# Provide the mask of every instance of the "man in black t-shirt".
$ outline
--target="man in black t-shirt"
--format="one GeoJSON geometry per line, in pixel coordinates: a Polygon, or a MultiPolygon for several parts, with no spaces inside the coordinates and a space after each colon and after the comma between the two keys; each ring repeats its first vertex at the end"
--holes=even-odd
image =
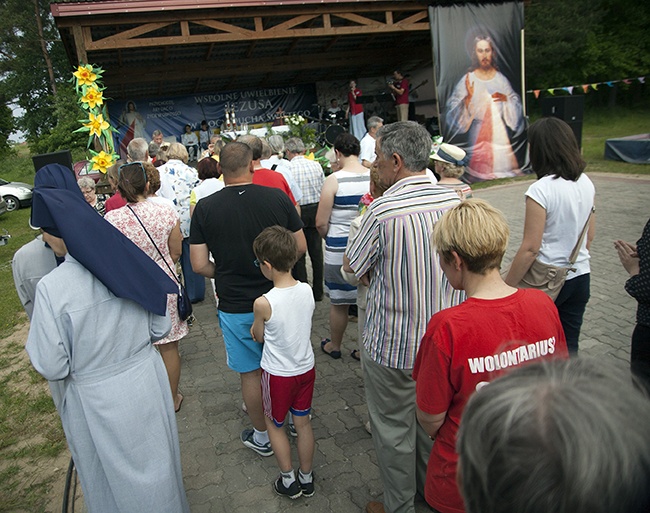
{"type": "Polygon", "coordinates": [[[230,142],[221,150],[219,167],[227,187],[199,201],[192,216],[190,236],[192,266],[194,271],[204,276],[215,279],[219,301],[218,314],[226,348],[228,366],[240,374],[244,401],[254,428],[242,431],[241,439],[244,444],[262,456],[273,455],[266,430],[261,397],[261,362],[262,345],[253,341],[250,332],[253,322],[253,303],[255,299],[272,288],[272,284],[260,272],[253,249],[253,241],[262,230],[270,226],[278,225],[288,229],[294,234],[298,247],[298,257],[305,253],[306,245],[300,217],[286,194],[280,190],[253,184],[252,152],[247,145],[237,142],[230,142]],[[211,252],[214,262],[208,258],[211,252]]]}

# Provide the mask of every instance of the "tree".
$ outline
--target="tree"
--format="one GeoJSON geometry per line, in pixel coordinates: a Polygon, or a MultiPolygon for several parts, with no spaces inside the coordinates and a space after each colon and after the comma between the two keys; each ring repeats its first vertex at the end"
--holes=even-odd
{"type": "Polygon", "coordinates": [[[72,100],[68,107],[74,111],[78,110],[74,98],[67,95],[57,97],[58,85],[68,87],[67,83],[70,77],[71,67],[67,60],[63,46],[49,9],[49,0],[30,0],[26,7],[24,0],[3,0],[1,3],[3,15],[0,19],[0,94],[18,104],[25,112],[18,125],[25,133],[30,146],[38,145],[40,138],[49,134],[58,124],[57,112],[62,113],[65,109],[60,108],[62,100],[72,100]]]}
{"type": "Polygon", "coordinates": [[[15,125],[12,110],[5,103],[0,100],[0,156],[4,156],[11,151],[11,146],[8,141],[9,136],[15,128],[15,125]]]}
{"type": "Polygon", "coordinates": [[[650,68],[650,39],[647,35],[647,28],[650,24],[650,2],[640,2],[633,0],[531,0],[525,7],[526,37],[526,64],[527,86],[537,90],[557,86],[574,85],[634,77],[646,74],[650,68]]]}

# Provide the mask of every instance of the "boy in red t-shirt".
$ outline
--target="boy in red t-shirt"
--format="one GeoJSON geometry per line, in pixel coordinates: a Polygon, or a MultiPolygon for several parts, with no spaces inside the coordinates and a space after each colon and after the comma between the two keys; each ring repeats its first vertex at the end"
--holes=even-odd
{"type": "Polygon", "coordinates": [[[470,396],[492,379],[511,368],[529,361],[569,357],[564,334],[554,302],[543,292],[532,289],[516,289],[504,283],[498,271],[508,243],[509,230],[503,214],[483,200],[469,199],[446,212],[434,228],[433,241],[440,258],[440,264],[451,285],[467,293],[467,300],[459,305],[439,312],[431,318],[418,353],[413,373],[416,384],[418,419],[429,435],[435,439],[427,470],[425,497],[429,505],[441,513],[462,513],[464,508],[456,480],[457,455],[455,449],[456,437],[463,409],[470,396]]]}

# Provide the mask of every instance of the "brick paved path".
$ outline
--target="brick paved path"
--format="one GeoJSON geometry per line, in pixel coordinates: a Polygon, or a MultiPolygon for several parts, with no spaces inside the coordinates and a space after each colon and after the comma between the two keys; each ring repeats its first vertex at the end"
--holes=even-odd
{"type": "MultiPolygon", "coordinates": [[[[367,500],[381,499],[382,491],[372,441],[362,426],[367,419],[360,364],[349,356],[349,351],[357,346],[356,323],[349,324],[344,341],[343,359],[333,360],[320,351],[319,340],[328,334],[328,303],[327,299],[317,305],[313,323],[312,340],[316,356],[317,377],[314,401],[313,427],[317,445],[314,464],[316,493],[312,498],[293,501],[276,496],[270,486],[278,474],[275,458],[261,458],[241,444],[238,434],[250,424],[242,410],[238,375],[227,369],[222,339],[217,325],[214,303],[206,301],[195,309],[197,320],[190,333],[180,344],[183,361],[181,385],[185,400],[178,418],[185,484],[193,513],[233,513],[298,511],[346,513],[363,511],[367,500]]],[[[597,189],[597,230],[592,249],[591,300],[587,308],[580,344],[582,354],[629,360],[629,342],[634,323],[636,302],[624,292],[623,285],[627,275],[620,265],[612,242],[618,237],[633,243],[637,240],[650,214],[650,179],[646,177],[595,174],[591,177],[597,189]]],[[[506,260],[510,260],[520,243],[523,229],[524,193],[530,181],[477,191],[476,196],[487,200],[504,212],[511,226],[511,240],[506,260]]],[[[424,503],[417,503],[416,512],[429,511],[424,503]]]]}

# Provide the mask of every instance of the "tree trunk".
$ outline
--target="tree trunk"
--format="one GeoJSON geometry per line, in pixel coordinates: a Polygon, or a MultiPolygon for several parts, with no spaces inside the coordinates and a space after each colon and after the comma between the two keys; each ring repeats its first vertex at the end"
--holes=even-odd
{"type": "Polygon", "coordinates": [[[53,67],[52,62],[47,47],[43,31],[39,1],[40,0],[33,0],[36,21],[39,39],[41,44],[41,48],[48,72],[50,83],[50,87],[53,95],[56,96],[57,93],[53,67]]]}

